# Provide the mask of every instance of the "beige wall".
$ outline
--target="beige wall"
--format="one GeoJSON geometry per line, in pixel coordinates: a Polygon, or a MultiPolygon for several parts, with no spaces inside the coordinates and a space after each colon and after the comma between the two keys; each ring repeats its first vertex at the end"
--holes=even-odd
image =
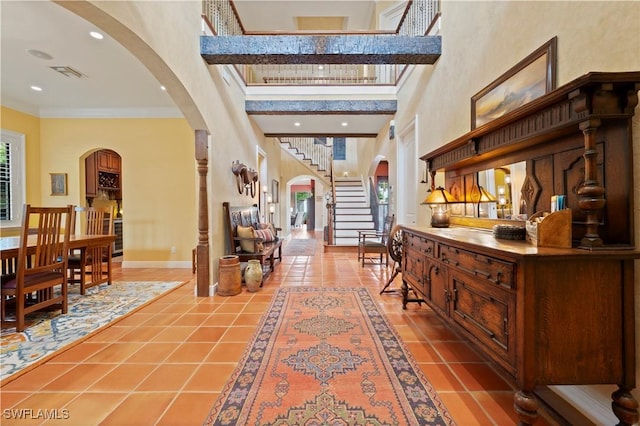
{"type": "MultiPolygon", "coordinates": [[[[554,36],[558,37],[557,87],[589,71],[627,71],[640,70],[640,38],[631,35],[637,34],[640,10],[636,2],[483,2],[443,1],[442,7],[441,33],[444,53],[434,66],[417,66],[403,84],[398,95],[398,113],[396,119],[396,134],[417,115],[419,156],[424,154],[465,133],[470,130],[470,98],[530,53],[554,36]]],[[[418,207],[419,224],[428,224],[428,208],[422,206],[418,207]]],[[[424,195],[424,188],[416,187],[416,200],[424,195]]],[[[386,141],[382,138],[377,144],[381,147],[386,141]]],[[[424,163],[419,168],[424,172],[424,163]]]]}
{"type": "MultiPolygon", "coordinates": [[[[90,153],[98,149],[110,149],[118,153],[122,159],[123,228],[124,262],[155,261],[172,262],[175,266],[189,259],[197,240],[197,224],[194,209],[196,201],[196,189],[194,183],[195,170],[193,133],[184,119],[48,119],[41,119],[41,148],[42,154],[41,169],[68,173],[69,192],[67,197],[53,197],[43,194],[42,202],[46,204],[84,204],[84,158],[90,153]],[[175,247],[176,253],[171,253],[171,247],[175,247]]],[[[42,180],[43,187],[47,185],[46,178],[42,180]]],[[[188,263],[180,266],[189,267],[188,263]]]]}
{"type": "MultiPolygon", "coordinates": [[[[637,2],[482,2],[443,1],[441,30],[444,53],[434,66],[417,66],[400,89],[398,96],[398,113],[395,119],[397,133],[417,115],[419,156],[424,154],[470,131],[470,98],[475,94],[552,37],[558,36],[557,81],[558,87],[585,73],[592,71],[640,71],[640,39],[637,35],[640,12],[637,2]]],[[[611,387],[563,387],[562,391],[571,402],[599,422],[604,422],[598,415],[605,415],[604,423],[612,423],[610,404],[611,387]]],[[[640,196],[639,161],[635,161],[634,197],[635,207],[635,242],[640,242],[640,196]]],[[[633,126],[635,159],[640,160],[640,108],[637,108],[633,126]]],[[[418,224],[428,224],[428,209],[424,206],[418,206],[418,224]]],[[[640,262],[636,262],[636,294],[640,294],[640,262]]],[[[416,185],[416,200],[424,199],[424,185],[416,185]]],[[[388,142],[382,137],[377,140],[377,148],[381,153],[388,142]]],[[[390,161],[391,175],[397,165],[390,161]]],[[[640,330],[640,321],[636,319],[636,330],[640,330]]],[[[419,164],[419,169],[424,174],[424,164],[419,164]]],[[[635,390],[636,399],[640,393],[635,390]]]]}
{"type": "MultiPolygon", "coordinates": [[[[0,124],[3,129],[20,133],[25,135],[25,140],[26,150],[25,154],[26,168],[26,202],[34,205],[41,203],[41,195],[43,192],[40,181],[42,176],[49,177],[40,167],[41,154],[40,139],[40,127],[38,118],[12,109],[0,106],[0,124]]],[[[7,235],[8,230],[2,229],[2,235],[7,235]]]]}
{"type": "MultiPolygon", "coordinates": [[[[209,206],[208,210],[212,283],[217,282],[217,260],[225,253],[222,202],[227,201],[234,205],[248,205],[258,202],[258,195],[253,199],[237,192],[231,168],[232,161],[239,160],[251,168],[258,169],[257,147],[263,143],[263,137],[244,112],[244,91],[232,78],[229,85],[222,78],[222,66],[210,67],[204,63],[200,55],[201,1],[161,2],[151,1],[147,2],[60,2],[61,5],[79,14],[115,38],[136,56],[157,77],[180,108],[192,130],[201,129],[209,132],[209,159],[208,166],[209,206]]],[[[261,146],[268,153],[269,181],[277,176],[274,171],[278,166],[278,157],[274,153],[273,147],[261,146]]],[[[180,217],[176,214],[175,219],[164,222],[163,227],[169,227],[180,217]]],[[[192,182],[192,189],[197,188],[196,178],[192,182]]],[[[197,221],[192,229],[197,230],[197,221]]],[[[195,206],[193,214],[197,217],[195,206]]]]}
{"type": "Polygon", "coordinates": [[[160,262],[161,266],[190,267],[191,251],[197,241],[195,167],[193,133],[184,119],[67,119],[39,118],[7,108],[2,108],[2,128],[25,134],[27,146],[27,201],[32,204],[60,206],[69,204],[86,205],[84,193],[84,158],[97,149],[112,149],[122,156],[123,221],[124,261],[134,266],[137,262],[160,262]],[[66,196],[50,196],[50,173],[67,173],[68,192],[66,196]],[[171,253],[171,247],[175,247],[177,253],[171,253]]]}

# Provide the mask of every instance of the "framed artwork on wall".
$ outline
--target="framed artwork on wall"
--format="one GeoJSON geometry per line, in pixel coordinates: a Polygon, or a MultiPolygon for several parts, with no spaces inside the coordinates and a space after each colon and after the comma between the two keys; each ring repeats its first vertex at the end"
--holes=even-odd
{"type": "Polygon", "coordinates": [[[557,37],[554,37],[525,58],[471,98],[471,129],[474,129],[502,116],[555,89],[556,81],[556,65],[557,37]]]}
{"type": "Polygon", "coordinates": [[[51,185],[51,196],[60,196],[67,195],[67,173],[50,173],[51,185]]]}

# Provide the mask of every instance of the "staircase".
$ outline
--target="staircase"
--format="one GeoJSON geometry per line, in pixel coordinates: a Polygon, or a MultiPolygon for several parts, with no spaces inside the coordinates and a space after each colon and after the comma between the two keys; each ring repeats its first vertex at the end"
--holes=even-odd
{"type": "Polygon", "coordinates": [[[334,222],[335,230],[334,245],[339,246],[358,246],[358,230],[369,230],[374,231],[375,229],[370,207],[367,201],[366,193],[362,181],[358,178],[336,177],[334,181],[336,198],[335,203],[335,218],[334,222]]]}
{"type": "Polygon", "coordinates": [[[317,142],[313,138],[303,137],[280,137],[281,148],[300,161],[311,173],[319,178],[326,186],[330,186],[330,170],[332,155],[332,148],[317,142]]]}
{"type": "MultiPolygon", "coordinates": [[[[337,246],[358,246],[358,230],[365,230],[375,231],[375,225],[367,198],[366,191],[361,178],[339,177],[334,177],[335,192],[336,196],[335,203],[334,230],[335,229],[333,244],[337,246]]],[[[330,186],[332,154],[332,148],[322,141],[315,138],[301,137],[280,137],[281,146],[284,150],[297,159],[314,175],[324,182],[325,186],[330,186]]]]}

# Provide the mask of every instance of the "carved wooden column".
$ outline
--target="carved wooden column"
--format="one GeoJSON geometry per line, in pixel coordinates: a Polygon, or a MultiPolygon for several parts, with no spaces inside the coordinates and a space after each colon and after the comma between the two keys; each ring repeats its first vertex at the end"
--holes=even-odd
{"type": "Polygon", "coordinates": [[[599,218],[598,217],[605,205],[605,188],[601,186],[598,180],[596,143],[595,137],[598,129],[602,122],[598,119],[592,119],[581,123],[579,126],[584,135],[584,158],[585,162],[584,181],[583,185],[577,190],[578,198],[578,204],[581,209],[586,212],[586,219],[585,223],[586,231],[584,236],[582,237],[580,245],[587,248],[602,246],[603,242],[598,233],[599,218]]]}
{"type": "Polygon", "coordinates": [[[210,270],[209,265],[209,240],[207,183],[208,163],[208,132],[201,130],[195,130],[195,155],[198,166],[199,181],[198,220],[199,235],[198,236],[198,244],[196,248],[196,261],[197,267],[196,271],[197,297],[204,297],[209,296],[210,270]]]}
{"type": "Polygon", "coordinates": [[[327,215],[327,226],[328,230],[327,243],[328,246],[334,245],[334,208],[335,206],[332,200],[326,203],[327,215]]]}

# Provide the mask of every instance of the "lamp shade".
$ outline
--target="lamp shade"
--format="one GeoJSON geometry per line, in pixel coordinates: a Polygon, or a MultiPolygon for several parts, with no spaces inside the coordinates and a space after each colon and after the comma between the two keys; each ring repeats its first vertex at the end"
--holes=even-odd
{"type": "Polygon", "coordinates": [[[443,204],[458,203],[459,201],[450,193],[442,187],[438,187],[433,190],[421,204],[425,204],[429,205],[436,204],[443,204]]]}
{"type": "Polygon", "coordinates": [[[479,200],[480,203],[495,202],[497,201],[496,197],[490,193],[484,188],[481,185],[479,188],[480,197],[479,200]]]}
{"type": "Polygon", "coordinates": [[[469,201],[475,204],[482,203],[495,202],[497,201],[496,197],[486,190],[484,187],[480,186],[473,185],[472,189],[471,189],[468,202],[469,201]]]}

